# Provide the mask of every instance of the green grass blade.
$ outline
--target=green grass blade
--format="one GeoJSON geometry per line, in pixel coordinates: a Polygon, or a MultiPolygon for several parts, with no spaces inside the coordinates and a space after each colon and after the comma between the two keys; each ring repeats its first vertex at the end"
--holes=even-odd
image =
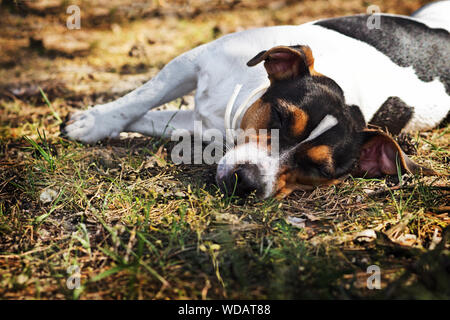
{"type": "Polygon", "coordinates": [[[58,120],[58,124],[59,124],[63,122],[59,115],[53,107],[49,100],[44,92],[40,86],[39,89],[39,90],[44,100],[50,109],[52,113],[53,116],[58,120]]]}

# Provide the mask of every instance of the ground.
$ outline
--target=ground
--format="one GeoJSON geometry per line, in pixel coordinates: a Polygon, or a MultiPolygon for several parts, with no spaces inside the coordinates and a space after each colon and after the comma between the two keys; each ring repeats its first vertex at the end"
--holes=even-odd
{"type": "MultiPolygon", "coordinates": [[[[368,5],[377,4],[383,12],[409,14],[429,1],[414,0],[376,1],[345,0],[263,1],[191,0],[188,5],[181,1],[157,0],[147,2],[126,0],[68,1],[52,0],[40,1],[2,0],[0,8],[0,275],[0,299],[267,299],[272,299],[450,298],[449,207],[449,126],[398,137],[413,159],[438,171],[441,176],[427,177],[406,175],[387,179],[348,179],[342,184],[309,192],[296,192],[284,201],[249,199],[241,200],[221,195],[214,184],[215,165],[174,165],[170,160],[171,141],[126,134],[116,141],[104,141],[90,147],[59,137],[59,126],[67,113],[119,97],[152,77],[176,55],[228,33],[252,27],[283,24],[298,24],[318,18],[366,12],[368,5]],[[81,8],[81,30],[68,30],[66,7],[75,3],[81,8]],[[380,289],[370,289],[374,278],[378,269],[381,276],[380,289]]],[[[191,107],[192,95],[169,104],[165,107],[191,107]]]]}

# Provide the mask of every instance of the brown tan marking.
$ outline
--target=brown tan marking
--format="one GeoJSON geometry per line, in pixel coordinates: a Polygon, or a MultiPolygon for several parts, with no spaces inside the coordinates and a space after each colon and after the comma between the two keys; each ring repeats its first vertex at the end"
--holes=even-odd
{"type": "Polygon", "coordinates": [[[254,103],[248,109],[245,113],[242,119],[240,127],[244,130],[251,129],[259,130],[260,129],[267,129],[270,119],[270,104],[264,103],[259,99],[254,103]]]}
{"type": "Polygon", "coordinates": [[[291,112],[294,120],[291,129],[293,136],[300,136],[304,131],[308,122],[309,117],[307,113],[293,104],[290,103],[285,100],[281,99],[278,99],[278,103],[281,107],[285,108],[291,112]]]}
{"type": "Polygon", "coordinates": [[[311,48],[308,46],[302,46],[301,48],[306,57],[307,65],[312,76],[323,76],[321,73],[317,72],[314,68],[314,59],[311,48]]]}
{"type": "Polygon", "coordinates": [[[317,177],[305,175],[301,170],[295,169],[294,170],[286,171],[280,175],[277,181],[277,186],[275,196],[277,199],[281,199],[287,196],[291,193],[296,190],[310,191],[317,187],[324,187],[329,186],[340,183],[341,181],[337,179],[329,179],[321,177],[317,177]]]}
{"type": "Polygon", "coordinates": [[[263,103],[261,100],[257,100],[245,113],[242,119],[240,127],[245,131],[242,134],[238,139],[238,143],[243,143],[256,142],[258,146],[266,149],[269,151],[271,150],[271,140],[270,131],[268,130],[267,134],[262,134],[258,131],[261,129],[268,129],[270,118],[270,114],[271,106],[267,103],[263,103]]]}
{"type": "Polygon", "coordinates": [[[307,114],[302,110],[298,108],[296,108],[293,112],[294,122],[291,128],[293,136],[300,136],[304,131],[306,127],[309,118],[307,114]]]}
{"type": "Polygon", "coordinates": [[[315,146],[307,150],[307,156],[312,160],[317,163],[324,163],[331,164],[332,162],[332,158],[331,149],[329,146],[325,145],[318,145],[320,146],[315,146]]]}

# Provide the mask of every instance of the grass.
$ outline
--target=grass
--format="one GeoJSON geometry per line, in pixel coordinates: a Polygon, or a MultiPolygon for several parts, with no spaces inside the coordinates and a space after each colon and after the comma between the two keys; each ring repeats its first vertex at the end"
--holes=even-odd
{"type": "MultiPolygon", "coordinates": [[[[417,149],[415,160],[444,174],[438,177],[402,176],[380,179],[349,178],[342,184],[306,193],[296,192],[284,201],[245,199],[221,195],[214,183],[215,165],[174,165],[168,156],[174,143],[164,139],[127,136],[117,141],[104,141],[93,146],[87,146],[59,137],[59,125],[66,112],[111,99],[123,93],[111,93],[113,88],[149,78],[176,54],[239,26],[281,23],[296,23],[322,16],[361,12],[365,6],[359,1],[351,1],[340,7],[328,6],[319,0],[313,7],[306,1],[287,5],[277,10],[253,7],[232,11],[206,12],[195,17],[175,19],[163,16],[149,19],[137,18],[130,26],[114,20],[119,27],[110,25],[87,26],[85,30],[97,44],[86,57],[53,56],[47,52],[37,54],[33,49],[22,49],[27,55],[14,68],[0,70],[0,88],[6,93],[3,78],[17,83],[15,89],[28,88],[23,95],[2,94],[0,100],[0,297],[7,299],[270,299],[449,298],[448,249],[449,202],[448,165],[450,135],[449,126],[411,135],[412,143],[417,149]],[[146,30],[153,30],[150,43],[139,39],[149,54],[138,57],[127,55],[136,35],[146,30]],[[369,290],[366,285],[367,267],[377,265],[381,270],[381,290],[369,290]],[[150,65],[145,74],[120,74],[121,67],[141,63],[150,65]],[[305,219],[305,226],[299,229],[288,222],[291,216],[305,219]],[[376,238],[361,237],[361,231],[373,230],[376,238]],[[80,275],[78,288],[69,288],[68,283],[76,283],[77,269],[80,275]],[[166,36],[176,39],[176,44],[167,43],[166,36]],[[29,78],[39,85],[29,85],[29,78]]],[[[5,16],[10,23],[48,22],[37,14],[19,18],[13,13],[5,16]]],[[[395,10],[412,11],[419,3],[394,1],[395,10]]],[[[189,104],[189,96],[172,103],[173,108],[189,104]]],[[[124,9],[120,7],[114,11],[116,16],[124,9]]]]}
{"type": "MultiPolygon", "coordinates": [[[[215,169],[209,166],[178,167],[165,160],[162,167],[146,167],[141,165],[153,161],[149,153],[132,147],[143,144],[152,144],[153,138],[144,138],[107,143],[88,147],[59,138],[51,142],[57,153],[49,162],[48,140],[26,140],[22,141],[23,163],[2,170],[14,177],[3,186],[1,206],[0,227],[2,234],[0,258],[2,268],[1,291],[3,297],[86,299],[95,298],[196,298],[340,298],[385,297],[382,293],[371,291],[364,287],[364,275],[366,267],[374,263],[382,268],[384,294],[391,291],[389,286],[408,272],[408,268],[428,253],[435,231],[441,236],[448,223],[448,215],[434,213],[435,209],[448,205],[448,189],[438,187],[438,182],[416,177],[402,188],[387,191],[373,198],[366,191],[383,186],[385,180],[352,179],[339,186],[316,190],[311,193],[297,193],[285,202],[270,200],[262,202],[252,199],[245,201],[224,197],[210,183],[215,169]],[[413,245],[402,246],[380,236],[373,242],[359,243],[354,235],[367,228],[386,235],[414,234],[418,241],[413,245]],[[80,266],[82,287],[74,291],[66,288],[67,268],[74,265],[80,266]],[[295,228],[284,220],[291,215],[308,218],[305,228],[295,228]],[[43,190],[54,189],[57,195],[51,203],[45,204],[38,200],[43,190]],[[113,159],[106,160],[108,153],[113,159]]],[[[432,297],[438,297],[443,294],[425,286],[420,292],[432,297]]],[[[444,247],[441,257],[448,257],[444,247]]]]}

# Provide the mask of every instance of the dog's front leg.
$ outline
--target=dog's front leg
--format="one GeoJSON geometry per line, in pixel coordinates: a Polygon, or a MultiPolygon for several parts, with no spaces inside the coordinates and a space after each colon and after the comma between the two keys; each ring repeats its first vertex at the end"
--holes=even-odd
{"type": "Polygon", "coordinates": [[[74,140],[77,140],[86,143],[94,143],[105,138],[116,138],[122,132],[129,122],[133,120],[136,116],[138,109],[142,109],[144,113],[148,110],[142,103],[139,107],[136,102],[133,105],[134,112],[132,114],[128,112],[129,107],[123,101],[121,99],[105,104],[95,106],[83,111],[79,111],[71,115],[69,120],[64,125],[61,130],[61,133],[74,140]]]}
{"type": "MultiPolygon", "coordinates": [[[[196,70],[193,61],[195,57],[189,57],[195,53],[194,49],[180,56],[173,60],[166,66],[152,79],[140,87],[121,98],[109,103],[96,106],[72,115],[66,125],[62,130],[69,138],[87,143],[93,143],[102,139],[110,137],[115,138],[131,124],[137,121],[146,114],[149,110],[189,93],[196,88],[197,80],[196,70]]],[[[144,128],[140,126],[139,129],[144,128]]]]}
{"type": "Polygon", "coordinates": [[[134,122],[128,125],[124,131],[141,133],[141,134],[149,136],[166,137],[164,138],[170,137],[174,130],[181,129],[188,131],[191,136],[194,132],[194,110],[170,110],[168,111],[148,111],[145,115],[134,122]]]}

